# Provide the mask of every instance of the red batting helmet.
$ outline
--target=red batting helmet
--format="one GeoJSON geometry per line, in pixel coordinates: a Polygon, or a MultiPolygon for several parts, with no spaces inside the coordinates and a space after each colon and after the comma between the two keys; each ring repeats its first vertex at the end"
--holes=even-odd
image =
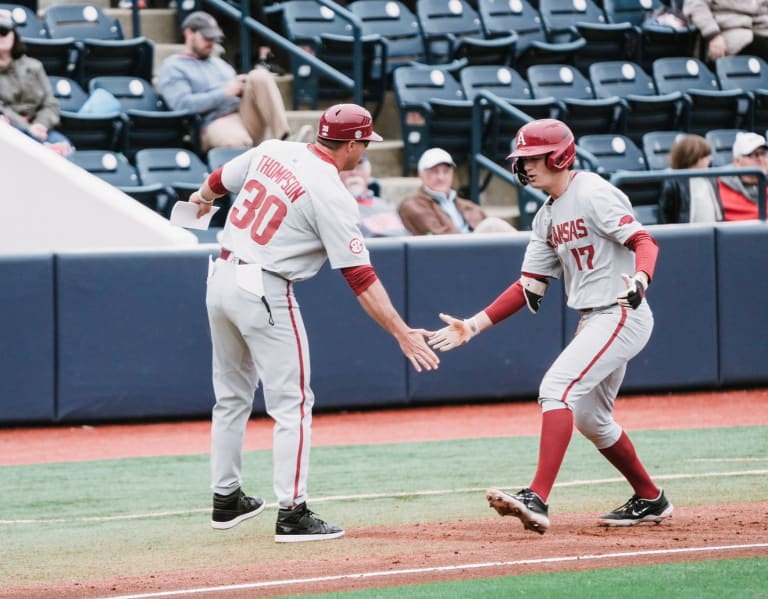
{"type": "Polygon", "coordinates": [[[506,158],[513,160],[512,169],[520,181],[524,185],[528,183],[522,163],[516,159],[521,158],[546,155],[546,164],[550,169],[561,170],[566,169],[574,163],[576,155],[574,137],[572,132],[567,125],[556,119],[539,119],[525,124],[518,131],[515,137],[515,150],[506,158]]]}
{"type": "Polygon", "coordinates": [[[329,140],[348,141],[383,141],[382,137],[373,131],[372,122],[372,117],[368,110],[356,104],[338,104],[329,108],[321,115],[318,133],[318,137],[329,140]]]}

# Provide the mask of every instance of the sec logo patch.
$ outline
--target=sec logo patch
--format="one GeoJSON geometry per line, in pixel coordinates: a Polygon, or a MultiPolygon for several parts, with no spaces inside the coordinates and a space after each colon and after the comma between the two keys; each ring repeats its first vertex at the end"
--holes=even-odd
{"type": "Polygon", "coordinates": [[[361,239],[357,238],[353,238],[349,243],[349,248],[352,253],[356,254],[360,254],[364,249],[364,245],[361,239]]]}

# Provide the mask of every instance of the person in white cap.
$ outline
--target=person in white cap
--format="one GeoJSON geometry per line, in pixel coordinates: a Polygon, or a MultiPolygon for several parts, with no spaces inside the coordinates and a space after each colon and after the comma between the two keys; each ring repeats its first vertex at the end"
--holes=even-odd
{"type": "Polygon", "coordinates": [[[444,149],[435,147],[425,151],[420,158],[417,167],[422,184],[417,192],[404,198],[399,205],[398,212],[406,228],[414,235],[470,233],[471,232],[507,232],[516,230],[509,223],[496,217],[489,217],[478,204],[470,200],[458,197],[456,191],[452,189],[453,181],[456,165],[450,154],[444,149]]]}
{"type": "MultiPolygon", "coordinates": [[[[185,50],[164,60],[157,73],[157,89],[172,110],[185,110],[201,115],[201,145],[204,152],[214,147],[251,147],[267,139],[287,139],[291,133],[282,96],[272,74],[266,68],[258,67],[245,74],[238,74],[230,64],[214,54],[215,45],[222,40],[224,34],[214,17],[204,11],[196,11],[189,14],[182,23],[185,50]]],[[[311,132],[307,126],[301,129],[294,140],[299,141],[311,132]]]]}
{"type": "MultiPolygon", "coordinates": [[[[750,220],[758,220],[758,177],[754,175],[741,176],[731,175],[718,178],[718,191],[722,205],[725,221],[750,220]]],[[[753,132],[738,132],[735,138],[732,150],[732,164],[737,167],[758,167],[768,174],[768,142],[763,136],[753,132]]]]}

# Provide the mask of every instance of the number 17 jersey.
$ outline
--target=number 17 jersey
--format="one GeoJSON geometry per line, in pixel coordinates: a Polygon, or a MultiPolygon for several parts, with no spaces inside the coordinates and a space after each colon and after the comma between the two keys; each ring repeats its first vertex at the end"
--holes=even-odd
{"type": "Polygon", "coordinates": [[[531,238],[526,250],[522,268],[523,272],[557,278],[563,273],[568,306],[578,310],[612,305],[626,288],[621,278],[622,272],[632,276],[635,271],[635,253],[623,244],[644,227],[635,219],[631,205],[626,195],[598,174],[587,172],[575,172],[564,194],[555,200],[550,199],[540,208],[533,221],[531,238]]]}

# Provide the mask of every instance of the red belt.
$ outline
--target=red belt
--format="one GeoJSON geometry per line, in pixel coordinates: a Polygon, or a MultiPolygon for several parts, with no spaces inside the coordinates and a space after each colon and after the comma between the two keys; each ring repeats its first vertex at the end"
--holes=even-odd
{"type": "MultiPolygon", "coordinates": [[[[233,254],[230,250],[226,249],[222,249],[220,255],[221,259],[226,261],[233,257],[233,254]]],[[[247,264],[246,262],[238,258],[239,259],[235,259],[236,263],[239,264],[247,264]]]]}

